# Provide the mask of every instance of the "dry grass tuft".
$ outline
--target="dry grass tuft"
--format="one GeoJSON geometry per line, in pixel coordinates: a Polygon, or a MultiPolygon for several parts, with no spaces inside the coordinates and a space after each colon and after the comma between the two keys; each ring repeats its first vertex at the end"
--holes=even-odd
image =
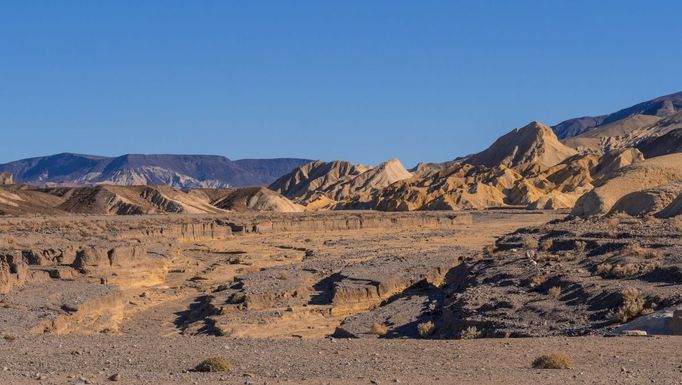
{"type": "Polygon", "coordinates": [[[529,286],[531,288],[535,288],[540,286],[546,282],[547,280],[547,276],[543,275],[535,275],[530,279],[529,286]]]}
{"type": "Polygon", "coordinates": [[[629,256],[642,258],[645,259],[651,259],[659,257],[659,255],[657,251],[650,249],[641,247],[640,245],[631,244],[623,250],[621,254],[629,256]]]}
{"type": "Polygon", "coordinates": [[[551,287],[548,291],[549,296],[555,299],[558,299],[561,295],[562,290],[561,287],[557,286],[551,287]]]}
{"type": "Polygon", "coordinates": [[[553,245],[553,240],[549,238],[546,238],[540,242],[540,249],[543,251],[549,251],[553,245]]]}
{"type": "Polygon", "coordinates": [[[371,333],[380,336],[384,336],[388,334],[389,332],[389,328],[384,325],[377,323],[373,323],[370,327],[370,329],[371,333]]]}
{"type": "Polygon", "coordinates": [[[435,324],[431,321],[426,321],[428,322],[419,323],[417,326],[417,330],[420,337],[425,338],[431,336],[435,331],[435,324]]]}
{"type": "Polygon", "coordinates": [[[532,364],[533,368],[540,369],[571,369],[575,368],[575,362],[571,357],[564,353],[548,353],[540,356],[535,359],[532,364]]]}
{"type": "Polygon", "coordinates": [[[586,249],[586,242],[581,240],[579,240],[575,242],[575,250],[577,254],[584,254],[584,253],[586,249]]]}
{"type": "Polygon", "coordinates": [[[539,245],[538,241],[534,238],[528,238],[524,240],[524,248],[527,250],[537,250],[539,246],[539,245]]]}
{"type": "Polygon", "coordinates": [[[621,218],[617,217],[610,217],[606,223],[608,231],[613,234],[613,233],[617,232],[619,226],[621,221],[621,218]]]}
{"type": "Polygon", "coordinates": [[[461,332],[460,338],[466,340],[479,338],[481,336],[481,332],[474,326],[469,326],[461,332]]]}
{"type": "Polygon", "coordinates": [[[652,262],[646,263],[633,263],[619,264],[603,263],[598,265],[596,270],[597,274],[601,275],[606,278],[628,278],[653,272],[661,267],[661,263],[656,261],[652,262]]]}
{"type": "Polygon", "coordinates": [[[483,256],[487,258],[492,257],[495,252],[495,250],[494,246],[488,245],[487,245],[483,247],[482,252],[483,256]]]}
{"type": "Polygon", "coordinates": [[[194,370],[198,372],[223,372],[232,370],[234,367],[231,362],[224,357],[219,356],[217,357],[213,357],[205,360],[195,367],[194,370]]]}
{"type": "Polygon", "coordinates": [[[682,215],[680,215],[673,217],[671,220],[673,227],[677,232],[682,234],[682,215]]]}
{"type": "Polygon", "coordinates": [[[613,319],[619,322],[626,322],[635,318],[642,314],[646,300],[640,291],[635,288],[626,288],[621,293],[622,302],[621,306],[617,309],[613,315],[613,319]]]}

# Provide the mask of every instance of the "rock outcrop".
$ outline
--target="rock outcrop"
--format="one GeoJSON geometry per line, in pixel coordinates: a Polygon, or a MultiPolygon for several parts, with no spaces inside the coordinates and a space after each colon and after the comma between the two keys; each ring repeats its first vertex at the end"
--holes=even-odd
{"type": "Polygon", "coordinates": [[[654,158],[635,163],[616,172],[612,178],[606,180],[600,185],[583,196],[577,201],[572,213],[579,216],[587,216],[607,213],[622,199],[626,199],[615,208],[623,211],[627,205],[633,203],[633,199],[643,199],[648,195],[647,201],[652,203],[645,204],[639,201],[637,206],[627,210],[640,213],[648,207],[652,209],[659,207],[663,204],[660,200],[665,196],[671,196],[664,191],[670,192],[673,187],[657,190],[648,190],[682,180],[682,153],[668,155],[654,158]],[[639,203],[645,205],[640,207],[639,203]]]}
{"type": "Polygon", "coordinates": [[[280,194],[266,188],[260,187],[252,187],[254,188],[231,189],[225,190],[225,194],[211,201],[212,205],[221,209],[233,211],[247,211],[252,210],[270,212],[302,212],[304,208],[299,205],[294,203],[280,194]]]}
{"type": "Polygon", "coordinates": [[[523,127],[512,131],[496,140],[489,148],[479,153],[466,158],[464,162],[471,164],[492,167],[504,166],[518,171],[523,174],[541,171],[557,164],[569,157],[576,154],[575,150],[562,144],[549,127],[535,121],[523,127]]]}
{"type": "Polygon", "coordinates": [[[0,185],[9,185],[14,184],[13,175],[7,172],[0,172],[0,185]]]}
{"type": "Polygon", "coordinates": [[[616,151],[603,155],[592,153],[578,153],[560,143],[549,127],[534,122],[520,129],[516,129],[500,138],[489,148],[482,152],[463,159],[436,167],[421,165],[415,169],[416,176],[392,184],[366,197],[356,196],[345,202],[338,204],[334,208],[394,210],[441,210],[474,209],[507,206],[523,206],[534,209],[570,209],[581,196],[592,189],[595,183],[610,176],[620,168],[642,159],[641,153],[634,149],[616,151]]]}
{"type": "Polygon", "coordinates": [[[393,159],[371,168],[354,165],[348,162],[335,161],[331,162],[312,162],[297,169],[273,183],[270,188],[299,203],[307,205],[309,209],[331,208],[340,203],[353,199],[364,201],[373,193],[398,181],[410,178],[412,174],[403,167],[399,160],[393,159]]]}

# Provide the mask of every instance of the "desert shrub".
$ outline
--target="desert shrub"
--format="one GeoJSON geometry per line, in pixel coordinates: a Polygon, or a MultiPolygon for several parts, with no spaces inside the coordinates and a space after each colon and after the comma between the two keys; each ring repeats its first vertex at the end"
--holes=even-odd
{"type": "Polygon", "coordinates": [[[575,242],[575,249],[576,253],[581,254],[582,254],[585,252],[586,248],[586,242],[582,241],[583,240],[579,240],[575,242]]]}
{"type": "Polygon", "coordinates": [[[548,291],[549,296],[556,299],[560,297],[562,291],[561,287],[557,286],[551,287],[548,291]]]}
{"type": "Polygon", "coordinates": [[[602,263],[597,266],[596,270],[596,274],[604,276],[608,275],[613,267],[613,265],[609,263],[602,263]]]}
{"type": "Polygon", "coordinates": [[[621,254],[629,256],[637,257],[645,259],[651,259],[656,258],[659,256],[657,252],[651,249],[646,249],[638,245],[632,244],[627,247],[623,250],[621,254]]]}
{"type": "Polygon", "coordinates": [[[482,252],[484,257],[491,257],[494,253],[495,252],[494,247],[490,245],[487,245],[483,247],[482,252]]]}
{"type": "Polygon", "coordinates": [[[389,333],[389,328],[384,325],[377,323],[373,323],[370,327],[370,329],[371,333],[380,336],[384,336],[389,333]]]}
{"type": "Polygon", "coordinates": [[[193,369],[198,372],[220,372],[229,371],[233,369],[234,367],[230,361],[224,357],[218,356],[219,357],[214,357],[204,360],[193,369]]]}
{"type": "Polygon", "coordinates": [[[435,331],[435,324],[431,321],[426,321],[428,322],[419,323],[417,326],[417,330],[420,337],[425,338],[431,336],[435,331]]]}
{"type": "Polygon", "coordinates": [[[528,238],[524,240],[524,248],[527,250],[534,250],[538,249],[539,245],[537,240],[534,238],[528,238]]]}
{"type": "Polygon", "coordinates": [[[546,238],[540,242],[540,249],[544,251],[549,251],[551,248],[553,244],[553,240],[549,238],[546,238]]]}
{"type": "Polygon", "coordinates": [[[540,369],[572,369],[575,367],[575,363],[573,359],[568,355],[564,353],[550,353],[539,356],[535,359],[532,364],[533,368],[540,369]]]}
{"type": "Polygon", "coordinates": [[[460,338],[466,340],[470,339],[475,339],[480,337],[481,336],[481,332],[474,326],[470,326],[461,331],[460,338]]]}
{"type": "Polygon", "coordinates": [[[606,225],[607,225],[607,229],[611,232],[613,232],[617,231],[619,224],[620,226],[621,219],[622,218],[618,217],[615,216],[608,219],[606,225]]]}
{"type": "Polygon", "coordinates": [[[16,340],[16,337],[12,335],[6,334],[3,337],[4,340],[10,342],[12,342],[16,340]]]}
{"type": "Polygon", "coordinates": [[[648,263],[635,263],[617,264],[603,263],[597,266],[596,273],[606,278],[628,278],[653,272],[661,267],[661,262],[650,262],[648,263]]]}
{"type": "Polygon", "coordinates": [[[645,299],[641,292],[635,288],[626,288],[620,293],[622,300],[621,306],[617,309],[613,315],[613,319],[619,322],[627,322],[627,321],[635,318],[641,314],[644,309],[645,299]]]}
{"type": "Polygon", "coordinates": [[[540,286],[546,282],[547,278],[545,275],[536,275],[532,277],[531,278],[529,284],[530,289],[531,288],[535,288],[539,286],[540,286]]]}
{"type": "Polygon", "coordinates": [[[673,227],[678,233],[682,233],[682,215],[680,215],[673,217],[671,220],[673,227]]]}
{"type": "MultiPolygon", "coordinates": [[[[538,262],[558,262],[562,260],[562,258],[560,255],[547,253],[542,255],[538,258],[537,259],[538,262]]],[[[569,256],[565,255],[563,255],[564,259],[565,259],[569,256]]]]}

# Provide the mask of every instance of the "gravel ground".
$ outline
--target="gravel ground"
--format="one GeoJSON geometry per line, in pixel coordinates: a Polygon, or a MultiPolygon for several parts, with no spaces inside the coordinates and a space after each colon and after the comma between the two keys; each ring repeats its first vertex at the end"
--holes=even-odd
{"type": "Polygon", "coordinates": [[[14,340],[3,339],[0,344],[0,384],[105,384],[115,382],[108,378],[116,373],[120,384],[288,384],[526,384],[682,384],[682,337],[554,337],[527,339],[430,340],[351,340],[343,339],[299,340],[293,339],[259,340],[206,337],[148,337],[99,335],[95,336],[53,336],[21,337],[14,340]],[[570,370],[542,370],[530,368],[534,358],[547,352],[565,352],[574,358],[577,368],[570,370]],[[226,356],[236,368],[228,373],[198,373],[190,370],[202,360],[214,356],[226,356]]]}

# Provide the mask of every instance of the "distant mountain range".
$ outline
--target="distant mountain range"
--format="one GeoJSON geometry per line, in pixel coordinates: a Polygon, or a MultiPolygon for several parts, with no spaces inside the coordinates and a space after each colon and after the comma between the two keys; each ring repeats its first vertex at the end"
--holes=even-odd
{"type": "Polygon", "coordinates": [[[635,115],[657,116],[662,118],[674,115],[682,110],[682,92],[672,94],[663,96],[631,106],[610,114],[598,116],[588,116],[570,119],[562,122],[552,127],[558,138],[563,140],[567,138],[581,135],[599,127],[614,123],[635,115]]]}
{"type": "MultiPolygon", "coordinates": [[[[11,181],[44,187],[59,186],[85,186],[101,184],[120,185],[167,185],[181,189],[267,186],[286,175],[285,182],[272,185],[273,189],[291,197],[293,193],[287,185],[297,186],[304,182],[331,188],[324,193],[337,199],[355,190],[350,180],[357,184],[368,178],[373,182],[361,189],[365,192],[410,176],[398,161],[386,163],[392,167],[378,167],[369,173],[341,163],[317,163],[301,168],[312,160],[291,158],[231,160],[223,156],[205,155],[130,154],[114,157],[62,153],[54,155],[20,160],[0,165],[0,173],[5,172],[11,174],[2,177],[4,184],[11,181]],[[380,184],[368,176],[378,172],[380,184]],[[350,174],[342,174],[347,167],[350,174]],[[293,172],[301,175],[287,175],[293,172]]],[[[529,170],[520,166],[522,162],[531,169],[544,169],[576,153],[593,152],[602,154],[629,148],[639,148],[647,157],[679,152],[682,148],[682,91],[646,101],[606,115],[581,117],[567,120],[550,128],[556,136],[547,134],[544,124],[536,123],[525,130],[515,130],[500,138],[488,149],[480,153],[438,164],[419,164],[411,173],[419,176],[435,170],[445,170],[459,163],[489,167],[504,166],[523,173],[529,170]]],[[[317,190],[307,185],[305,190],[317,190]]],[[[322,191],[315,191],[315,197],[322,191]]]]}
{"type": "Polygon", "coordinates": [[[234,161],[222,156],[204,155],[153,155],[129,154],[117,157],[106,157],[68,153],[19,160],[0,165],[0,172],[9,172],[13,177],[15,183],[23,183],[44,186],[64,186],[106,184],[121,185],[152,185],[161,184],[181,188],[257,186],[269,184],[281,176],[310,161],[305,159],[286,158],[270,159],[244,159],[234,161]]]}

